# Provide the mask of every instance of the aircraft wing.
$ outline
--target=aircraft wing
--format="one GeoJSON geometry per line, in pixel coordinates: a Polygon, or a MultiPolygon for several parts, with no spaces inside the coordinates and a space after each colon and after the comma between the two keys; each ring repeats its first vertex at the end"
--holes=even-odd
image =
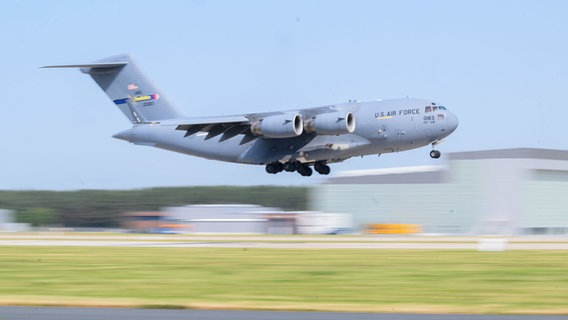
{"type": "Polygon", "coordinates": [[[198,132],[207,132],[206,140],[222,134],[220,141],[221,142],[241,134],[245,134],[246,142],[243,138],[243,143],[254,140],[256,137],[250,131],[251,123],[250,119],[244,116],[221,116],[217,117],[204,117],[172,120],[172,122],[166,121],[161,122],[162,125],[175,125],[177,130],[186,131],[184,136],[187,137],[197,133],[198,132]]]}
{"type": "Polygon", "coordinates": [[[267,138],[292,138],[300,135],[304,132],[326,135],[339,135],[353,132],[355,125],[353,115],[350,111],[343,110],[330,106],[291,111],[275,112],[227,116],[165,120],[160,123],[164,125],[175,125],[177,130],[185,131],[185,138],[200,132],[207,132],[206,140],[221,135],[220,142],[227,140],[241,134],[245,135],[239,144],[243,144],[254,140],[260,136],[267,138]]]}

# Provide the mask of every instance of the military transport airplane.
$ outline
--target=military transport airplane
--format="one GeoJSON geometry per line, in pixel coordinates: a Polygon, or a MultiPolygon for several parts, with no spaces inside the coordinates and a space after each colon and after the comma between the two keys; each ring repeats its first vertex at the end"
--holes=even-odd
{"type": "Polygon", "coordinates": [[[367,102],[352,101],[312,108],[300,108],[288,111],[244,114],[243,115],[189,118],[179,113],[165,97],[141,72],[130,55],[118,55],[87,64],[47,66],[43,68],[77,68],[92,77],[101,88],[132,123],[133,127],[112,136],[139,145],[150,146],[215,160],[249,164],[264,165],[268,173],[274,174],[284,171],[297,172],[303,176],[312,176],[312,167],[319,173],[325,175],[331,173],[328,164],[342,161],[357,156],[398,152],[413,149],[432,144],[430,157],[439,158],[441,153],[433,148],[458,127],[458,118],[444,107],[430,100],[414,99],[398,99],[367,102]]]}

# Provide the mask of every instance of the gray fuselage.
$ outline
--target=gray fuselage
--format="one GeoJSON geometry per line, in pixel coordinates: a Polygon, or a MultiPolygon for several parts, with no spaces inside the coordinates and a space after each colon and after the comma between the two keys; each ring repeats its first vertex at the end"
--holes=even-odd
{"type": "Polygon", "coordinates": [[[265,164],[277,161],[282,162],[297,160],[303,163],[312,163],[317,161],[338,162],[356,156],[397,152],[417,148],[438,142],[453,132],[458,124],[457,117],[445,108],[429,100],[417,99],[394,99],[368,102],[352,102],[330,106],[337,110],[341,110],[353,113],[356,125],[353,133],[334,135],[322,135],[305,132],[299,136],[291,138],[269,138],[259,137],[252,141],[241,144],[242,134],[221,142],[221,136],[207,139],[207,132],[201,132],[185,137],[183,131],[174,130],[176,123],[184,123],[181,121],[170,120],[166,123],[140,124],[115,135],[116,138],[126,140],[135,144],[151,146],[209,159],[232,162],[252,164],[265,164]]]}

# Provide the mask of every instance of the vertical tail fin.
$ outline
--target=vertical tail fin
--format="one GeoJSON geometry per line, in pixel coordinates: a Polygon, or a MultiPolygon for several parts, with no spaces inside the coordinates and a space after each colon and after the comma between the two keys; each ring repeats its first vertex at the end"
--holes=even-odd
{"type": "Polygon", "coordinates": [[[78,68],[84,73],[89,74],[101,88],[133,124],[183,117],[167,100],[158,90],[142,73],[135,63],[130,55],[123,54],[110,57],[100,60],[90,64],[47,66],[44,68],[67,68],[71,67],[78,68]]]}

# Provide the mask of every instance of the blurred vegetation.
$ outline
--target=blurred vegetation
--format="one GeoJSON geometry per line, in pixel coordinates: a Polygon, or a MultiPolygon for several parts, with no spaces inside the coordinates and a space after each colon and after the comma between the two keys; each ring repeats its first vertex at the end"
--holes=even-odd
{"type": "Polygon", "coordinates": [[[18,222],[29,222],[35,226],[46,225],[56,225],[68,227],[119,227],[121,222],[121,214],[130,211],[156,211],[163,207],[196,204],[254,204],[271,207],[276,207],[285,210],[307,210],[307,187],[297,187],[257,186],[251,187],[213,186],[211,187],[179,187],[130,190],[90,190],[68,191],[0,191],[0,208],[15,210],[18,222]]]}
{"type": "Polygon", "coordinates": [[[88,247],[52,247],[0,246],[0,304],[5,305],[115,306],[129,307],[202,308],[296,310],[420,313],[512,313],[568,314],[568,278],[566,252],[561,250],[488,252],[440,250],[313,249],[200,248],[88,247]]]}
{"type": "Polygon", "coordinates": [[[56,212],[52,209],[46,208],[31,208],[29,209],[24,209],[19,211],[16,217],[16,222],[21,223],[28,223],[35,227],[41,226],[52,225],[57,222],[57,216],[56,212]]]}

